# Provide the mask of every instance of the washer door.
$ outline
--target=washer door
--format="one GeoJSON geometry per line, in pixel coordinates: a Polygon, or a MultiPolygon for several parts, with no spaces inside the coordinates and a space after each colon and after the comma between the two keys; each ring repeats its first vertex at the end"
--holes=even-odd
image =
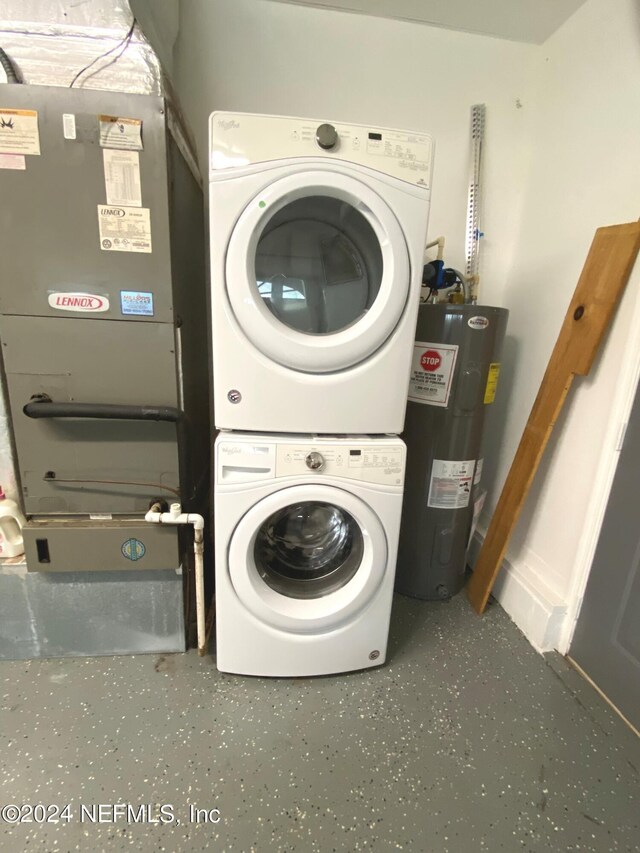
{"type": "Polygon", "coordinates": [[[260,621],[282,630],[299,633],[319,632],[336,628],[364,608],[381,585],[387,567],[387,543],[382,524],[370,507],[351,493],[335,487],[310,485],[285,488],[263,499],[245,514],[234,531],[229,548],[229,569],[231,582],[240,601],[260,621]]]}
{"type": "Polygon", "coordinates": [[[323,373],[348,368],[366,359],[389,339],[404,311],[410,288],[410,264],[404,235],[390,207],[372,190],[357,179],[338,173],[314,171],[294,174],[274,182],[251,201],[239,218],[229,241],[226,264],[226,285],[228,298],[237,321],[247,338],[267,357],[284,366],[304,372],[323,373]]]}

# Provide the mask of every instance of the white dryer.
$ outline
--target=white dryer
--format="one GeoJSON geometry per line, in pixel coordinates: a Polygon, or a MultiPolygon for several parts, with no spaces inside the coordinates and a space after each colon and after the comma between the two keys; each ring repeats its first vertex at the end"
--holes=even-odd
{"type": "Polygon", "coordinates": [[[215,421],[218,428],[273,432],[398,433],[403,427],[429,212],[433,144],[427,134],[303,119],[217,112],[210,116],[210,237],[215,421]]]}
{"type": "Polygon", "coordinates": [[[401,511],[406,447],[399,438],[361,436],[345,438],[306,436],[220,433],[215,448],[216,661],[219,671],[260,676],[309,676],[343,672],[375,666],[385,662],[401,511]]]}

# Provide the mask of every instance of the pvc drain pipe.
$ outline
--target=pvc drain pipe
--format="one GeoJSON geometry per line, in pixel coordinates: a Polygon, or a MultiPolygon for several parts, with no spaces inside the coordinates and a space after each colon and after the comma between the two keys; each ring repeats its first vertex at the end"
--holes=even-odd
{"type": "Polygon", "coordinates": [[[204,596],[203,540],[204,522],[203,516],[193,513],[182,513],[180,503],[171,504],[169,512],[159,512],[160,506],[155,502],[145,516],[145,521],[150,523],[169,524],[175,525],[184,524],[193,525],[194,535],[195,581],[198,652],[201,657],[206,653],[205,607],[204,596]]]}

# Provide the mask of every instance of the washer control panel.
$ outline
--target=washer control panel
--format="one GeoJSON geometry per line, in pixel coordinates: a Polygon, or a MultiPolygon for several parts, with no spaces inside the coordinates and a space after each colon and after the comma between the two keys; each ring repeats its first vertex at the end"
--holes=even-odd
{"type": "Polygon", "coordinates": [[[433,153],[432,138],[427,133],[359,125],[349,125],[310,119],[237,113],[215,112],[210,116],[210,176],[222,170],[247,166],[251,164],[300,157],[320,157],[351,162],[368,167],[424,188],[430,188],[433,153]]]}
{"type": "Polygon", "coordinates": [[[325,465],[325,460],[323,456],[319,452],[315,451],[311,451],[305,458],[305,463],[307,467],[311,470],[316,471],[322,471],[325,465]]]}
{"type": "Polygon", "coordinates": [[[316,142],[322,149],[329,150],[335,147],[338,141],[338,135],[334,126],[325,122],[316,129],[316,142]]]}
{"type": "Polygon", "coordinates": [[[273,437],[259,434],[237,437],[232,434],[221,434],[216,441],[216,482],[221,485],[240,485],[281,478],[298,477],[308,483],[312,477],[332,477],[390,486],[403,486],[406,446],[398,438],[352,437],[338,440],[327,437],[303,436],[283,436],[282,443],[273,441],[273,437]]]}
{"type": "Polygon", "coordinates": [[[347,444],[332,445],[319,444],[306,446],[299,444],[278,444],[276,451],[276,477],[282,477],[313,473],[387,485],[401,485],[403,480],[405,452],[403,446],[396,444],[390,445],[368,443],[355,445],[347,444]]]}

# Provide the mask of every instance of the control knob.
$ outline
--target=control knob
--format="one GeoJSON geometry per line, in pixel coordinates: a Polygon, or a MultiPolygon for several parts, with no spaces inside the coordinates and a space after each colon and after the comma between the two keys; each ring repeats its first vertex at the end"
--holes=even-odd
{"type": "Polygon", "coordinates": [[[338,135],[334,126],[330,124],[326,123],[319,126],[316,131],[316,141],[320,148],[327,150],[334,148],[338,140],[338,135]]]}
{"type": "Polygon", "coordinates": [[[313,471],[320,471],[324,468],[325,460],[323,456],[319,452],[313,451],[307,455],[305,459],[305,463],[308,468],[313,471]]]}

